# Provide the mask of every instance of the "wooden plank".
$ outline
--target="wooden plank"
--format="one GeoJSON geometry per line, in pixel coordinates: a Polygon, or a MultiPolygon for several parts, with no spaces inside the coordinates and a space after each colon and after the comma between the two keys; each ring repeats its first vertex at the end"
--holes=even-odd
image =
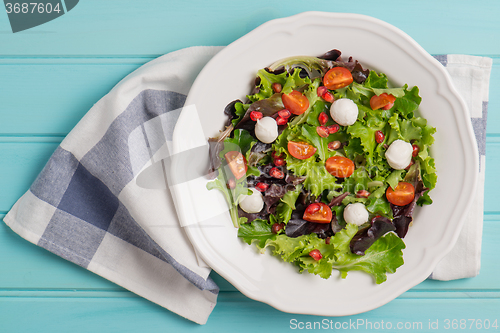
{"type": "MultiPolygon", "coordinates": [[[[0,133],[11,135],[53,134],[62,135],[67,134],[95,103],[111,89],[114,85],[131,72],[153,58],[146,57],[142,58],[81,58],[77,57],[55,58],[0,58],[0,92],[0,114],[2,121],[0,125],[0,133]]],[[[488,134],[500,134],[500,101],[492,97],[489,106],[488,134]]],[[[493,97],[494,92],[500,90],[500,58],[495,58],[493,72],[491,78],[490,91],[493,97]]]]}
{"type": "Polygon", "coordinates": [[[52,59],[21,60],[13,63],[11,59],[0,59],[0,99],[3,103],[0,107],[0,113],[2,120],[0,124],[0,133],[12,135],[50,134],[66,135],[99,99],[109,92],[120,80],[149,59],[129,59],[118,61],[107,59],[52,59]]]}
{"type": "MultiPolygon", "coordinates": [[[[484,191],[484,211],[488,214],[496,214],[500,210],[500,206],[498,204],[498,196],[497,192],[500,187],[500,175],[497,170],[500,163],[500,135],[487,136],[486,151],[486,161],[485,165],[486,171],[486,176],[484,191]]],[[[498,128],[500,129],[500,124],[498,128]]]]}
{"type": "MultiPolygon", "coordinates": [[[[4,224],[0,222],[0,254],[0,268],[9,270],[8,274],[0,274],[0,288],[10,290],[28,290],[39,289],[62,290],[66,289],[77,290],[118,291],[123,289],[108,281],[86,270],[26,241],[12,231],[4,224]]],[[[442,281],[427,280],[413,288],[412,291],[431,292],[442,290],[460,292],[477,292],[483,290],[500,290],[500,282],[497,278],[500,274],[496,252],[496,242],[500,237],[500,221],[485,221],[484,229],[481,272],[477,277],[444,282],[442,281]]],[[[237,291],[234,287],[214,271],[211,275],[222,291],[237,291]]]]}
{"type": "Polygon", "coordinates": [[[500,162],[500,103],[494,92],[500,88],[499,60],[500,44],[493,42],[500,40],[499,4],[497,0],[470,2],[424,0],[417,2],[389,0],[382,3],[366,0],[350,3],[307,2],[291,0],[284,6],[276,6],[262,0],[247,3],[224,0],[215,3],[199,0],[174,2],[157,0],[134,0],[110,1],[82,0],[71,12],[56,20],[21,33],[12,34],[6,20],[0,20],[0,46],[0,85],[0,150],[3,154],[0,164],[0,218],[29,186],[61,139],[100,97],[123,77],[145,62],[167,52],[194,45],[226,45],[267,20],[309,10],[332,10],[372,15],[395,25],[410,35],[430,53],[461,53],[493,56],[495,60],[490,91],[487,154],[487,174],[485,206],[485,221],[481,275],[475,278],[446,282],[426,281],[383,307],[367,313],[348,317],[328,318],[287,314],[245,297],[218,275],[212,274],[223,290],[216,307],[207,324],[200,327],[89,272],[23,240],[0,222],[0,332],[7,332],[124,332],[133,331],[162,332],[181,332],[197,330],[201,332],[256,332],[281,332],[306,329],[307,322],[334,331],[387,331],[398,330],[421,331],[483,331],[485,319],[491,320],[489,330],[498,330],[490,326],[500,313],[500,283],[498,279],[497,241],[500,235],[500,212],[495,198],[500,180],[496,170],[500,162]]]}
{"type": "MultiPolygon", "coordinates": [[[[7,212],[17,200],[30,186],[44,166],[62,138],[60,137],[50,137],[46,138],[42,137],[0,137],[0,150],[2,153],[2,159],[0,159],[0,172],[3,176],[0,180],[0,186],[3,190],[0,193],[0,212],[7,212]]],[[[500,213],[500,211],[496,201],[497,197],[495,194],[500,185],[500,175],[494,166],[500,164],[500,137],[490,137],[487,142],[486,165],[485,202],[485,206],[484,210],[489,214],[495,214],[500,213]]]]}
{"type": "Polygon", "coordinates": [[[54,254],[23,239],[4,224],[0,223],[0,260],[0,289],[12,289],[16,290],[23,289],[96,289],[103,291],[116,290],[123,290],[122,288],[73,263],[67,261],[54,254]]]}
{"type": "Polygon", "coordinates": [[[0,297],[0,318],[4,332],[37,332],[41,329],[48,332],[102,332],[134,332],[138,331],[157,332],[185,332],[195,330],[199,332],[234,332],[236,327],[239,332],[288,332],[295,329],[304,330],[309,329],[339,331],[374,331],[403,330],[428,332],[433,330],[438,331],[461,327],[461,331],[482,331],[482,329],[494,330],[498,329],[498,309],[500,309],[500,299],[496,298],[480,299],[474,298],[409,299],[399,298],[379,308],[363,314],[341,317],[330,317],[290,314],[279,311],[269,306],[249,299],[238,293],[228,292],[220,295],[218,303],[205,326],[200,326],[189,321],[143,299],[134,297],[126,298],[28,297],[0,297]]]}
{"type": "Polygon", "coordinates": [[[500,55],[495,55],[497,56],[492,56],[493,60],[493,64],[492,69],[490,76],[489,97],[487,121],[487,133],[490,134],[495,134],[495,135],[500,133],[500,99],[496,97],[496,93],[500,88],[500,55]]]}
{"type": "Polygon", "coordinates": [[[0,172],[4,175],[0,179],[0,187],[3,191],[0,191],[0,212],[7,212],[17,200],[20,197],[27,191],[48,160],[51,155],[57,147],[62,138],[35,138],[37,142],[32,142],[33,138],[0,138],[0,150],[2,153],[2,159],[0,159],[0,172]]]}
{"type": "Polygon", "coordinates": [[[57,19],[26,31],[13,34],[5,19],[0,26],[3,45],[10,45],[1,52],[7,55],[135,55],[152,54],[157,55],[192,45],[226,45],[268,20],[288,16],[305,11],[357,12],[387,21],[409,34],[429,52],[436,53],[499,54],[500,44],[483,42],[500,40],[500,28],[496,0],[482,1],[481,7],[469,2],[458,3],[452,0],[433,1],[425,0],[409,3],[403,6],[399,0],[386,1],[383,6],[375,2],[367,0],[358,1],[355,7],[349,2],[331,4],[326,2],[306,2],[298,0],[288,1],[286,6],[270,6],[266,0],[257,0],[249,4],[238,1],[219,1],[215,4],[201,0],[186,2],[167,2],[159,0],[136,1],[132,0],[122,1],[118,4],[109,1],[87,0],[78,4],[72,11],[57,19]],[[483,34],[482,38],[478,38],[478,34],[483,34]]]}

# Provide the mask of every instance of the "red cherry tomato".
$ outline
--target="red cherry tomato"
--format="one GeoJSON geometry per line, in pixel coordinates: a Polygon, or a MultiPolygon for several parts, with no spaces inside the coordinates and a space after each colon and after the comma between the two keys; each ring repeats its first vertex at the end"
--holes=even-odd
{"type": "Polygon", "coordinates": [[[348,158],[341,156],[334,156],[327,159],[325,165],[326,168],[329,173],[338,178],[346,178],[352,175],[354,171],[355,167],[354,162],[348,158]]]}
{"type": "Polygon", "coordinates": [[[396,99],[394,96],[386,93],[383,93],[379,95],[374,95],[370,100],[370,105],[373,111],[381,108],[384,109],[390,109],[393,105],[396,99]]]}
{"type": "Polygon", "coordinates": [[[415,190],[413,185],[409,183],[405,182],[399,182],[394,190],[389,186],[386,192],[386,196],[389,202],[397,206],[404,206],[412,202],[414,198],[415,194],[415,190]]]}
{"type": "Polygon", "coordinates": [[[299,115],[305,112],[309,107],[309,102],[308,98],[298,91],[294,90],[291,93],[282,95],[282,101],[286,109],[288,109],[292,114],[299,115]]]}
{"type": "Polygon", "coordinates": [[[323,78],[323,83],[328,89],[333,90],[342,88],[347,86],[353,82],[353,78],[351,72],[347,69],[343,67],[334,67],[327,72],[323,78]]]}
{"type": "Polygon", "coordinates": [[[242,178],[246,174],[247,170],[247,165],[245,157],[243,156],[241,152],[235,151],[229,151],[224,155],[228,165],[235,178],[238,179],[242,178]]]}
{"type": "Polygon", "coordinates": [[[306,209],[303,215],[303,219],[310,222],[321,223],[330,223],[332,219],[333,214],[329,206],[324,203],[312,203],[306,209]],[[311,207],[311,209],[308,208],[311,207]]]}
{"type": "Polygon", "coordinates": [[[298,159],[306,159],[314,155],[314,154],[317,150],[315,147],[307,143],[303,142],[301,142],[289,141],[287,147],[290,154],[294,157],[298,159]]]}

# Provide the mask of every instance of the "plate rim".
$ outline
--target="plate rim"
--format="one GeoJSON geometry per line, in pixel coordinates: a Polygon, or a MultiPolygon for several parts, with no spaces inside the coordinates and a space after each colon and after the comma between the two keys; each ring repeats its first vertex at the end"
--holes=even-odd
{"type": "MultiPolygon", "coordinates": [[[[200,82],[199,78],[209,67],[233,48],[273,26],[286,25],[305,18],[318,16],[332,18],[347,18],[369,22],[380,25],[401,37],[411,44],[422,58],[434,66],[433,70],[438,70],[445,80],[446,91],[439,94],[444,97],[453,95],[453,100],[446,98],[451,105],[458,104],[452,107],[455,117],[465,118],[465,122],[460,122],[459,132],[467,134],[467,138],[463,138],[463,147],[467,146],[472,152],[473,157],[465,167],[464,173],[471,175],[468,188],[475,191],[478,179],[479,159],[473,129],[468,114],[461,113],[457,115],[458,108],[467,112],[467,106],[455,88],[450,75],[441,64],[408,35],[398,28],[386,22],[373,17],[361,14],[309,11],[290,16],[271,20],[263,24],[231,43],[214,56],[201,71],[199,76],[195,80],[187,97],[185,105],[190,105],[193,96],[191,92],[196,90],[200,82]]],[[[251,298],[268,304],[281,311],[292,313],[312,314],[334,316],[352,315],[372,310],[389,302],[404,292],[426,279],[430,275],[437,264],[445,255],[451,251],[459,236],[462,227],[465,221],[465,214],[461,214],[459,220],[456,224],[457,228],[451,235],[450,241],[446,245],[441,242],[430,248],[435,252],[438,247],[441,255],[435,256],[420,275],[416,276],[403,287],[395,287],[398,291],[393,293],[376,304],[371,304],[370,306],[360,307],[359,311],[347,311],[343,313],[331,313],[327,311],[323,313],[302,311],[297,311],[293,306],[282,304],[278,301],[266,297],[260,293],[250,289],[233,276],[224,271],[219,270],[217,264],[208,253],[204,252],[205,248],[201,248],[202,244],[196,242],[196,228],[184,228],[189,238],[199,254],[213,269],[245,295],[251,298]]],[[[464,199],[466,191],[462,191],[458,201],[464,207],[463,212],[467,212],[473,202],[464,199]]],[[[179,150],[178,141],[179,132],[177,124],[173,136],[174,155],[179,150]]],[[[177,209],[180,220],[189,221],[183,209],[177,209]]],[[[178,189],[174,189],[174,201],[178,194],[178,189]]],[[[184,116],[181,112],[178,122],[184,116]]],[[[308,20],[306,24],[312,24],[308,20]]]]}

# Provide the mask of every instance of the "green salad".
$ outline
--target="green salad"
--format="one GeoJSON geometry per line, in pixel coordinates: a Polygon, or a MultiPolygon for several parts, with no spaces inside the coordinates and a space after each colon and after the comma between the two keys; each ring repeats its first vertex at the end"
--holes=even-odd
{"type": "Polygon", "coordinates": [[[250,245],[254,244],[263,253],[267,250],[278,257],[297,266],[300,272],[306,271],[328,279],[335,268],[344,279],[349,271],[360,270],[370,274],[377,284],[385,281],[388,273],[394,273],[403,263],[404,238],[412,222],[415,207],[433,203],[428,192],[435,187],[437,178],[434,161],[429,152],[435,130],[417,113],[421,100],[418,87],[390,87],[388,76],[365,68],[351,57],[345,61],[338,50],[332,50],[319,57],[293,57],[281,60],[257,72],[254,87],[245,101],[236,100],[228,104],[224,111],[228,118],[225,128],[217,138],[210,139],[211,174],[214,179],[207,183],[207,189],[220,189],[228,203],[230,215],[241,239],[250,245]]]}

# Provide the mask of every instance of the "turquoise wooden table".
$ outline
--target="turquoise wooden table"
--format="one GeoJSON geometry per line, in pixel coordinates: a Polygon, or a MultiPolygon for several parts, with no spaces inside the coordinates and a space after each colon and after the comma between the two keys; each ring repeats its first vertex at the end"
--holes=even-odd
{"type": "Polygon", "coordinates": [[[487,133],[484,225],[481,272],[477,277],[446,282],[424,281],[388,304],[370,312],[348,317],[327,318],[283,313],[267,305],[245,297],[216,273],[211,273],[221,289],[217,305],[206,325],[200,326],[131,293],[22,239],[0,222],[0,332],[234,332],[276,332],[308,329],[307,323],[321,321],[321,330],[364,331],[363,323],[371,322],[378,331],[385,331],[384,323],[393,322],[392,330],[429,331],[490,331],[500,330],[500,273],[498,240],[500,236],[500,209],[498,205],[500,178],[500,96],[496,93],[500,88],[500,3],[496,0],[459,2],[454,0],[388,1],[366,1],[348,2],[291,0],[283,3],[260,0],[241,2],[228,0],[213,2],[198,0],[187,1],[135,0],[110,1],[86,0],[64,15],[50,22],[22,32],[12,33],[6,13],[0,13],[0,219],[4,216],[16,201],[29,187],[55,148],[86,112],[122,78],[143,64],[165,53],[193,45],[226,45],[268,20],[311,10],[361,13],[382,19],[405,31],[431,54],[463,53],[493,58],[487,133]]]}

